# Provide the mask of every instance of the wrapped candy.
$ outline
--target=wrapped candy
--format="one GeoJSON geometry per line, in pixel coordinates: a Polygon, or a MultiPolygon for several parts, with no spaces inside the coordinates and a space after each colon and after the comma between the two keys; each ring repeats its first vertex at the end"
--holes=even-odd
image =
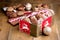
{"type": "Polygon", "coordinates": [[[18,7],[16,6],[11,6],[15,9],[18,7]]]}
{"type": "Polygon", "coordinates": [[[24,5],[19,5],[21,6],[17,7],[17,10],[20,11],[25,11],[25,9],[24,5]]]}
{"type": "Polygon", "coordinates": [[[19,7],[18,10],[20,11],[24,11],[25,8],[23,7],[19,7]]]}
{"type": "Polygon", "coordinates": [[[38,5],[38,9],[41,10],[43,9],[42,4],[43,3],[39,4],[38,5]]]}
{"type": "Polygon", "coordinates": [[[7,16],[11,18],[17,17],[17,13],[9,11],[5,13],[7,14],[7,16]]]}
{"type": "Polygon", "coordinates": [[[8,6],[7,11],[6,13],[8,17],[12,18],[17,17],[17,12],[13,7],[9,7],[8,6]]]}
{"type": "Polygon", "coordinates": [[[3,11],[7,11],[7,8],[9,7],[3,7],[3,11]]]}
{"type": "Polygon", "coordinates": [[[50,27],[45,27],[43,31],[45,35],[50,35],[52,30],[51,29],[50,27]]]}
{"type": "Polygon", "coordinates": [[[25,6],[26,10],[29,11],[32,9],[32,5],[29,3],[28,2],[25,6]]]}
{"type": "Polygon", "coordinates": [[[6,14],[9,18],[10,16],[13,12],[9,12],[11,11],[7,12],[6,13],[6,14]]]}
{"type": "Polygon", "coordinates": [[[35,9],[36,12],[40,11],[39,10],[38,6],[36,6],[35,9]]]}
{"type": "Polygon", "coordinates": [[[18,11],[17,14],[19,16],[24,15],[24,11],[18,11]]]}
{"type": "Polygon", "coordinates": [[[22,19],[28,22],[28,23],[32,23],[31,22],[29,18],[24,18],[26,19],[22,19]]]}
{"type": "Polygon", "coordinates": [[[14,10],[12,11],[16,13],[17,11],[18,10],[14,10]]]}
{"type": "Polygon", "coordinates": [[[9,7],[8,6],[7,11],[13,11],[15,9],[13,7],[9,7]]]}
{"type": "Polygon", "coordinates": [[[41,17],[42,19],[41,13],[43,12],[39,13],[36,15],[37,20],[38,18],[38,21],[41,17]]]}
{"type": "Polygon", "coordinates": [[[37,22],[37,18],[35,16],[31,16],[33,17],[30,17],[30,19],[33,25],[34,23],[36,26],[37,22]]]}
{"type": "Polygon", "coordinates": [[[18,17],[17,16],[17,14],[16,13],[12,13],[10,16],[10,18],[18,17]]]}
{"type": "Polygon", "coordinates": [[[16,4],[16,8],[20,7],[21,5],[22,7],[22,4],[18,4],[17,6],[16,4]]]}

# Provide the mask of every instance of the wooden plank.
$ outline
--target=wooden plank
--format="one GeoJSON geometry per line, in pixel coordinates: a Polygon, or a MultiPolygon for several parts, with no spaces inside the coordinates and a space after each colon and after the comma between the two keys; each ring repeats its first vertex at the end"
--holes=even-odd
{"type": "Polygon", "coordinates": [[[7,17],[2,13],[0,13],[0,40],[7,40],[10,28],[11,24],[10,26],[7,22],[7,17]]]}

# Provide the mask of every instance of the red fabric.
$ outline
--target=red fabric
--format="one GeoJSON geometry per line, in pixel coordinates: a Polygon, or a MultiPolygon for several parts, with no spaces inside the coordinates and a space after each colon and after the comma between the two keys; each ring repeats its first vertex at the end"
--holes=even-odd
{"type": "Polygon", "coordinates": [[[19,25],[19,27],[20,31],[24,32],[28,34],[30,34],[30,23],[29,23],[24,20],[20,20],[19,25]]]}
{"type": "Polygon", "coordinates": [[[50,17],[48,18],[42,22],[42,32],[46,23],[47,20],[49,24],[48,27],[51,27],[52,17],[50,17]]]}

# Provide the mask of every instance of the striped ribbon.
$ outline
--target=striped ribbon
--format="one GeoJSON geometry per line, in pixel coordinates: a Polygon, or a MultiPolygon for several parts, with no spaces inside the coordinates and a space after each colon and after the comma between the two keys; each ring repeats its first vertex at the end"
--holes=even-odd
{"type": "Polygon", "coordinates": [[[25,18],[26,18],[37,15],[38,13],[43,12],[47,12],[45,13],[49,12],[47,10],[43,10],[38,12],[33,12],[27,16],[25,16],[14,18],[9,20],[9,22],[12,22],[17,20],[21,20],[25,18]]]}

